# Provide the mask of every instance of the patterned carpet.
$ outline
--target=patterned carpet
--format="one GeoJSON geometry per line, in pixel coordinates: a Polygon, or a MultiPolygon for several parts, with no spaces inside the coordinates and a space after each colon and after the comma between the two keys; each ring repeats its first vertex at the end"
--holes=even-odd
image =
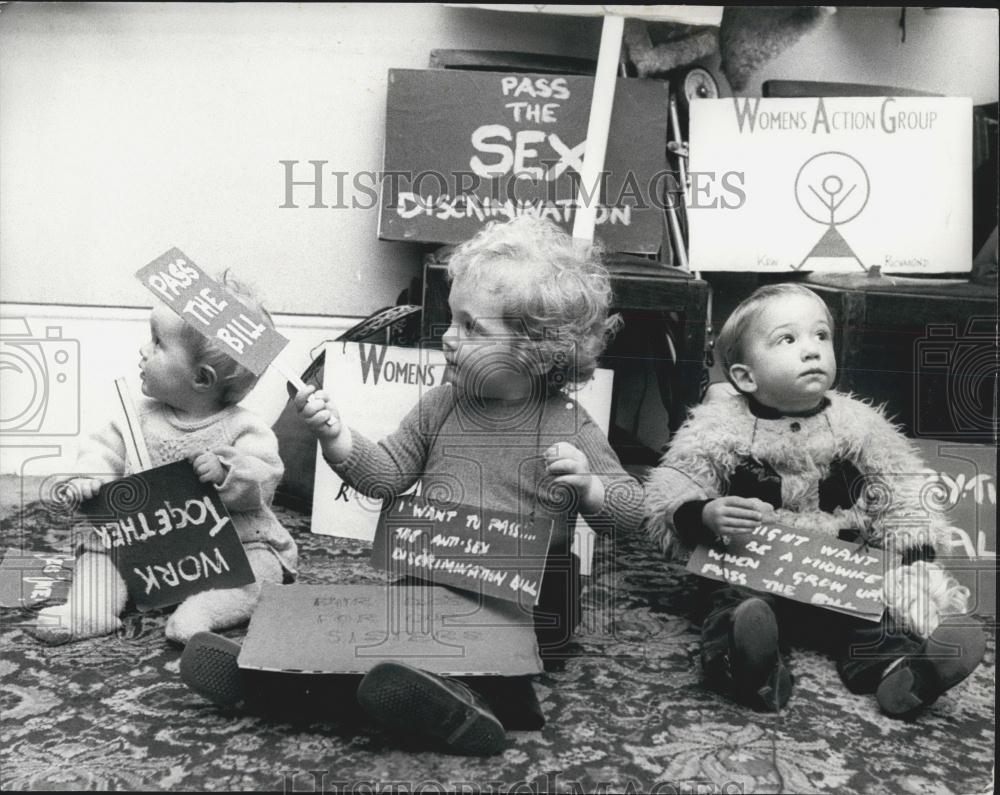
{"type": "MultiPolygon", "coordinates": [[[[221,714],[182,685],[178,677],[179,651],[164,639],[165,614],[127,614],[122,636],[49,648],[36,644],[19,626],[31,613],[18,610],[3,611],[0,708],[0,785],[3,789],[194,790],[201,791],[294,789],[304,791],[622,792],[775,793],[967,793],[992,791],[995,693],[995,634],[983,667],[911,724],[883,718],[871,697],[851,695],[842,687],[829,657],[796,647],[791,658],[797,684],[790,706],[779,716],[756,715],[700,687],[697,630],[686,617],[694,588],[692,577],[666,569],[645,540],[630,537],[602,550],[585,597],[586,612],[578,652],[562,672],[539,675],[536,686],[549,723],[541,732],[511,732],[507,750],[500,758],[470,759],[445,755],[371,727],[353,728],[336,724],[336,705],[331,705],[329,722],[276,724],[255,717],[221,714]]],[[[370,582],[382,577],[367,565],[365,545],[310,535],[307,518],[284,510],[279,514],[301,544],[303,582],[370,582]]],[[[3,478],[2,547],[68,553],[70,541],[66,523],[35,502],[18,511],[21,489],[15,478],[3,478]]]]}

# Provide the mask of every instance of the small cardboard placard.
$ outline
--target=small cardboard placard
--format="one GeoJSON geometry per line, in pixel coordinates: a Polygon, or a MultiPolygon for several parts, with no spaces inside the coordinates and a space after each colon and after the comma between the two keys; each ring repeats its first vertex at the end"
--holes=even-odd
{"type": "Polygon", "coordinates": [[[35,552],[30,553],[11,548],[6,551],[0,564],[0,608],[28,608],[48,602],[59,604],[67,600],[73,572],[74,555],[35,552]]]}
{"type": "Polygon", "coordinates": [[[190,462],[178,461],[105,484],[94,498],[81,506],[80,510],[90,521],[101,544],[112,556],[138,609],[142,611],[178,604],[190,595],[210,589],[239,587],[255,581],[247,556],[230,517],[215,488],[200,482],[190,462]]]}
{"type": "Polygon", "coordinates": [[[223,350],[240,364],[260,376],[289,341],[267,324],[264,318],[228,294],[224,287],[209,277],[188,257],[179,249],[174,247],[139,270],[136,275],[142,283],[179,315],[183,320],[204,336],[220,345],[223,350]]]}
{"type": "Polygon", "coordinates": [[[458,504],[441,505],[419,495],[401,495],[382,513],[372,548],[372,565],[396,575],[408,576],[497,598],[531,604],[537,604],[553,523],[551,519],[526,526],[517,514],[458,504]]]}
{"type": "Polygon", "coordinates": [[[260,670],[331,674],[363,674],[382,660],[400,661],[437,674],[456,675],[528,675],[542,672],[531,611],[510,603],[458,592],[436,586],[375,584],[363,585],[280,585],[265,583],[238,660],[240,667],[260,670]]]}
{"type": "Polygon", "coordinates": [[[876,622],[880,620],[885,608],[882,592],[884,574],[882,549],[860,550],[857,544],[829,538],[813,538],[800,529],[767,522],[746,535],[732,536],[725,547],[698,546],[691,556],[687,569],[698,575],[776,595],[876,622]]]}

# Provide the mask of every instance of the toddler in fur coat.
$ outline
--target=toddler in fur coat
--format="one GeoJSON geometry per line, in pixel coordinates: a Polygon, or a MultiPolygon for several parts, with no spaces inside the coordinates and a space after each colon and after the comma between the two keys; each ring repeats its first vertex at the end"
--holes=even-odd
{"type": "Polygon", "coordinates": [[[720,333],[718,348],[725,371],[738,394],[712,399],[694,409],[647,484],[646,521],[653,538],[670,558],[682,558],[697,544],[724,545],[731,536],[747,533],[766,520],[885,549],[885,615],[878,624],[733,585],[700,580],[705,597],[701,655],[706,683],[757,709],[779,709],[790,697],[792,678],[778,646],[790,629],[814,629],[838,656],[838,671],[851,692],[873,692],[884,713],[908,719],[971,673],[984,655],[985,635],[968,617],[945,619],[966,610],[970,593],[934,562],[942,518],[920,499],[925,465],[909,442],[876,408],[832,389],[836,368],[832,339],[833,320],[825,304],[815,293],[796,283],[762,287],[737,307],[720,333]]]}
{"type": "MultiPolygon", "coordinates": [[[[248,620],[259,597],[262,582],[281,582],[293,578],[297,561],[297,545],[269,508],[283,470],[275,435],[261,419],[237,405],[255,385],[258,379],[166,307],[159,306],[151,312],[151,338],[140,350],[140,375],[145,399],[137,406],[142,432],[154,467],[189,458],[202,482],[214,485],[230,513],[249,560],[256,582],[239,588],[212,589],[185,598],[169,619],[165,633],[170,639],[183,644],[196,632],[228,628],[248,620]]],[[[51,645],[116,632],[127,601],[126,584],[93,531],[80,544],[68,603],[43,610],[30,634],[51,645]]],[[[72,485],[84,500],[92,498],[103,484],[132,472],[126,453],[125,435],[119,422],[113,422],[82,444],[72,485]]],[[[237,282],[223,279],[229,292],[267,317],[237,282]]]]}

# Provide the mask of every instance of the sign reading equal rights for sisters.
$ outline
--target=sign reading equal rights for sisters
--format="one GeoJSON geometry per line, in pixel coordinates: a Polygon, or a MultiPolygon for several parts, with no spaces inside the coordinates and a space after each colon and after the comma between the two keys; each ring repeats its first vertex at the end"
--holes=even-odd
{"type": "Polygon", "coordinates": [[[442,505],[416,494],[397,497],[382,514],[373,544],[371,561],[375,567],[399,575],[416,577],[440,585],[450,586],[511,601],[537,603],[553,525],[552,519],[526,524],[516,514],[457,504],[442,505]]]}
{"type": "Polygon", "coordinates": [[[969,98],[886,97],[834,98],[731,98],[694,101],[690,113],[690,189],[688,199],[691,269],[696,270],[771,272],[812,271],[864,272],[878,265],[884,273],[933,273],[970,271],[972,258],[972,112],[969,98]]]}
{"type": "Polygon", "coordinates": [[[224,287],[209,277],[176,246],[139,270],[136,275],[153,293],[163,300],[187,323],[206,337],[219,344],[226,353],[257,376],[261,375],[289,341],[264,322],[263,318],[227,293],[224,287]]]}
{"type": "Polygon", "coordinates": [[[759,526],[749,533],[732,537],[725,547],[698,546],[691,556],[687,569],[695,574],[845,613],[872,621],[879,621],[884,610],[882,594],[883,576],[883,552],[879,549],[860,550],[857,544],[834,539],[811,537],[802,530],[784,525],[770,523],[759,526]]]}
{"type": "Polygon", "coordinates": [[[111,554],[138,609],[147,610],[177,604],[192,594],[215,588],[239,587],[255,581],[247,556],[230,517],[215,488],[200,481],[189,462],[178,461],[104,484],[95,498],[81,505],[81,511],[93,526],[99,545],[111,554]]]}
{"type": "MultiPolygon", "coordinates": [[[[531,74],[437,69],[421,70],[394,69],[389,71],[385,150],[378,235],[381,239],[449,243],[466,241],[488,222],[506,220],[521,214],[541,215],[572,231],[595,78],[587,76],[531,74]]],[[[677,185],[666,171],[665,148],[669,91],[665,81],[620,79],[616,83],[603,178],[597,202],[595,237],[610,250],[656,254],[662,242],[663,195],[677,185]]]]}

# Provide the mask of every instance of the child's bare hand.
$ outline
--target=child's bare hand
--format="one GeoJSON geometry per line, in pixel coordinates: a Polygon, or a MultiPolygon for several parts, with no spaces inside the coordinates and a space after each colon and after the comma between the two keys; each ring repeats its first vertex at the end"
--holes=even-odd
{"type": "Polygon", "coordinates": [[[86,477],[76,477],[68,480],[67,485],[80,496],[81,501],[86,501],[91,499],[96,496],[103,482],[98,479],[86,477]]]}
{"type": "Polygon", "coordinates": [[[601,480],[590,472],[589,462],[585,454],[569,442],[559,442],[548,448],[544,454],[547,473],[554,476],[555,483],[562,483],[572,488],[578,494],[581,509],[587,513],[595,513],[601,510],[604,500],[604,489],[601,480]]]}
{"type": "Polygon", "coordinates": [[[217,454],[207,451],[190,458],[192,465],[201,482],[218,486],[222,484],[226,476],[226,470],[221,460],[217,454]]]}
{"type": "Polygon", "coordinates": [[[333,404],[329,395],[324,391],[318,391],[313,387],[309,386],[304,390],[300,390],[295,398],[295,404],[300,417],[312,433],[321,440],[326,439],[333,440],[339,436],[341,429],[339,413],[333,404]]]}
{"type": "Polygon", "coordinates": [[[768,503],[756,498],[747,498],[731,496],[713,499],[705,505],[702,512],[702,523],[716,534],[724,539],[729,536],[749,533],[764,521],[766,517],[774,512],[774,508],[768,503]]]}

